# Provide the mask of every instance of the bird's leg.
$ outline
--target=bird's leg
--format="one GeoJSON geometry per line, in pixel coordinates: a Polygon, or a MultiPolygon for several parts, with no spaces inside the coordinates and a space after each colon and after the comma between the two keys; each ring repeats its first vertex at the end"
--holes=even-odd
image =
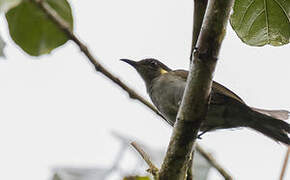
{"type": "Polygon", "coordinates": [[[201,136],[210,131],[214,129],[215,128],[210,128],[206,130],[205,130],[197,135],[197,139],[202,139],[201,136]]]}

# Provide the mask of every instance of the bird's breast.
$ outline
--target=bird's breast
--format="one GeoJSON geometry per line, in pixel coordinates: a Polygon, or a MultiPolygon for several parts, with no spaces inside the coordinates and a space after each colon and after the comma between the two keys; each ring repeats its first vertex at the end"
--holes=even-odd
{"type": "Polygon", "coordinates": [[[153,80],[152,85],[148,90],[149,95],[151,99],[154,104],[158,109],[167,119],[173,123],[175,122],[176,117],[179,105],[182,98],[186,83],[184,80],[178,77],[172,76],[170,74],[166,74],[153,80]]]}

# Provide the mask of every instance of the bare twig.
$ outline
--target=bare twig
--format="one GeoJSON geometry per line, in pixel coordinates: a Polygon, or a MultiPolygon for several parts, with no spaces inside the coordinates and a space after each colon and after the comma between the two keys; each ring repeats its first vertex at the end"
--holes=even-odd
{"type": "Polygon", "coordinates": [[[67,22],[62,19],[46,2],[42,0],[31,0],[31,2],[33,2],[54,22],[67,36],[70,39],[77,44],[81,51],[85,54],[88,59],[94,66],[96,70],[96,71],[100,72],[104,75],[109,79],[119,86],[125,91],[128,93],[130,98],[135,99],[139,101],[150,109],[164,120],[167,122],[167,121],[161,113],[149,102],[132,89],[129,87],[117,77],[115,76],[101,65],[98,61],[91,53],[86,45],[71,31],[67,22]]]}
{"type": "Polygon", "coordinates": [[[142,157],[149,167],[150,168],[146,171],[152,174],[154,178],[154,179],[158,179],[158,172],[159,172],[158,168],[154,165],[150,159],[150,158],[142,149],[136,142],[131,142],[131,144],[135,149],[142,157]]]}
{"type": "Polygon", "coordinates": [[[280,176],[280,180],[283,180],[286,170],[289,158],[290,152],[290,147],[289,145],[285,156],[284,162],[282,167],[280,176]]]}
{"type": "Polygon", "coordinates": [[[192,60],[192,55],[193,57],[194,50],[196,47],[196,45],[200,32],[206,9],[207,8],[208,0],[194,0],[194,4],[193,23],[192,41],[191,49],[190,60],[192,60]]]}
{"type": "Polygon", "coordinates": [[[217,169],[220,174],[227,180],[231,180],[233,179],[229,173],[214,159],[212,155],[204,150],[200,145],[196,144],[195,150],[196,149],[212,166],[216,169],[217,169]]]}
{"type": "Polygon", "coordinates": [[[167,152],[160,171],[159,176],[160,180],[184,180],[186,173],[190,155],[198,133],[201,124],[206,116],[213,75],[218,57],[222,41],[224,38],[226,27],[228,21],[231,8],[233,4],[233,0],[211,0],[200,35],[198,42],[198,48],[194,54],[194,59],[191,63],[190,70],[182,101],[179,110],[167,152]]]}

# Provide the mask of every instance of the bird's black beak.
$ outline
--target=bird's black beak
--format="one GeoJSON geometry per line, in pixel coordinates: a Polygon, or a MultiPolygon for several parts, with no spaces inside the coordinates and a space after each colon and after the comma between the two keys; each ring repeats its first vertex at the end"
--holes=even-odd
{"type": "Polygon", "coordinates": [[[137,62],[127,59],[120,59],[120,60],[129,64],[135,68],[137,66],[137,62]]]}

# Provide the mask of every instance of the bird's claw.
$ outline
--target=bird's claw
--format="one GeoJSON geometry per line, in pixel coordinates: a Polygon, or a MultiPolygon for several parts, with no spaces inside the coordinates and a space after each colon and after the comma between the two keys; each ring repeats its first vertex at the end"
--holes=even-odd
{"type": "Polygon", "coordinates": [[[201,136],[207,132],[205,131],[203,132],[201,132],[201,133],[197,135],[197,139],[202,139],[202,137],[201,136]]]}

